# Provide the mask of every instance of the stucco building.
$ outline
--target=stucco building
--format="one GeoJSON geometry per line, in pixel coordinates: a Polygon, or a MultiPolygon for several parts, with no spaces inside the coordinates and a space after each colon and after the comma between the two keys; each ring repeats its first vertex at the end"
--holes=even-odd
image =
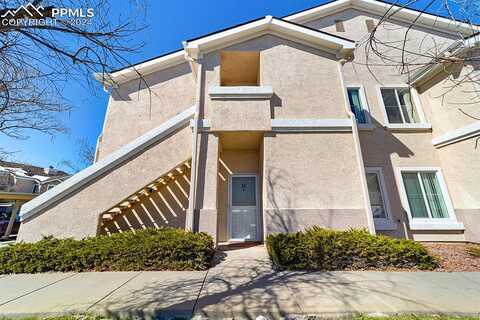
{"type": "MultiPolygon", "coordinates": [[[[315,225],[336,229],[367,228],[370,232],[423,241],[480,241],[480,151],[474,148],[480,132],[480,122],[457,111],[460,103],[466,112],[478,112],[479,103],[470,103],[474,91],[468,83],[443,94],[444,82],[473,66],[433,64],[409,77],[365,50],[366,38],[391,5],[371,0],[339,0],[282,18],[268,16],[183,43],[183,49],[98,78],[111,93],[103,130],[98,142],[95,164],[26,204],[21,210],[22,222],[18,241],[35,241],[44,234],[77,238],[141,228],[169,226],[208,232],[220,243],[243,241],[261,241],[271,232],[300,230],[315,225]]],[[[410,22],[417,21],[408,33],[407,49],[434,48],[452,55],[463,54],[479,46],[470,25],[427,14],[403,8],[387,19],[388,27],[377,29],[376,36],[388,42],[402,41],[410,22]]]]}

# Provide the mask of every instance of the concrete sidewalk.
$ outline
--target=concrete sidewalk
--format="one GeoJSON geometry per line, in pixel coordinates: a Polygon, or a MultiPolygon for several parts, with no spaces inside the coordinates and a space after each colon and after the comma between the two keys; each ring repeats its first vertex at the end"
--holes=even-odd
{"type": "Polygon", "coordinates": [[[0,316],[13,316],[39,314],[45,315],[92,312],[114,317],[169,318],[174,316],[189,318],[194,315],[200,318],[255,318],[260,315],[272,318],[312,315],[332,316],[359,313],[383,313],[387,314],[408,312],[470,314],[478,314],[480,310],[480,273],[388,272],[276,272],[272,269],[264,248],[255,247],[227,252],[222,262],[207,272],[122,272],[20,275],[0,276],[0,316]]]}

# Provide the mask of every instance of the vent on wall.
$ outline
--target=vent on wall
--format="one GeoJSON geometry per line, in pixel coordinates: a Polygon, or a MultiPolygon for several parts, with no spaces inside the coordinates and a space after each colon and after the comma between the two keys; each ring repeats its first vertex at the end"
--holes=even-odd
{"type": "Polygon", "coordinates": [[[338,32],[345,32],[345,30],[344,21],[342,20],[334,20],[337,33],[338,32]]]}
{"type": "Polygon", "coordinates": [[[373,31],[375,28],[375,23],[373,19],[366,19],[365,21],[367,29],[369,33],[373,32],[373,31]]]}

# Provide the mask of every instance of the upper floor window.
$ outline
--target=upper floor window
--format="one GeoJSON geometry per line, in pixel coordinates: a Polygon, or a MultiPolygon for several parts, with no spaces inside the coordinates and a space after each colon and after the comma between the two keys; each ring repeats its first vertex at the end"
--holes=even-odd
{"type": "Polygon", "coordinates": [[[342,20],[334,20],[335,24],[336,31],[339,32],[345,32],[345,30],[344,21],[342,20]]]}
{"type": "Polygon", "coordinates": [[[363,91],[360,87],[347,87],[347,93],[350,106],[351,110],[354,114],[359,124],[368,124],[368,116],[366,110],[366,100],[364,96],[363,91]]]}
{"type": "Polygon", "coordinates": [[[385,109],[388,123],[393,124],[417,123],[421,122],[417,108],[414,103],[412,98],[412,94],[410,88],[406,87],[391,87],[387,88],[380,88],[381,95],[385,109]]]}
{"type": "Polygon", "coordinates": [[[221,51],[220,72],[220,86],[260,86],[260,53],[256,51],[221,51]]]}

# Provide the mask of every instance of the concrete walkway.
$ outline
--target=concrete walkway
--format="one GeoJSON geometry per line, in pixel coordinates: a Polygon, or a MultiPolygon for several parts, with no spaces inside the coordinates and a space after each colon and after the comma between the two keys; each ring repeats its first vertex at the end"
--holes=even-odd
{"type": "Polygon", "coordinates": [[[70,313],[99,313],[114,317],[169,318],[174,316],[190,318],[193,314],[199,318],[255,318],[260,315],[272,318],[312,315],[333,316],[357,313],[383,313],[387,314],[409,312],[476,314],[480,313],[480,273],[388,272],[276,272],[272,269],[264,248],[262,246],[226,252],[221,262],[207,272],[121,272],[20,275],[0,276],[0,317],[38,314],[47,315],[70,313]]]}

